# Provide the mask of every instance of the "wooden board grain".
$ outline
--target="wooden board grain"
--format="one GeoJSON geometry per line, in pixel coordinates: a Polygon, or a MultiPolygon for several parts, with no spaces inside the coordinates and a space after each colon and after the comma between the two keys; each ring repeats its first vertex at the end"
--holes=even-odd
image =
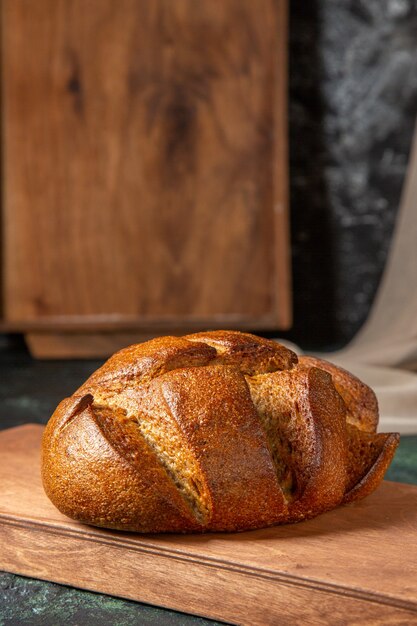
{"type": "Polygon", "coordinates": [[[290,320],[287,206],[286,88],[286,0],[175,0],[35,0],[3,0],[3,71],[5,288],[5,321],[25,330],[41,319],[51,327],[85,317],[92,332],[103,320],[110,324],[116,314],[141,331],[156,327],[166,319],[175,328],[210,327],[221,318],[223,327],[285,328],[290,320]]]}
{"type": "Polygon", "coordinates": [[[178,535],[141,535],[108,531],[86,526],[66,518],[56,510],[43,493],[39,472],[39,448],[42,426],[28,425],[0,432],[0,568],[12,572],[194,613],[235,623],[262,626],[271,624],[417,624],[417,487],[385,482],[377,492],[362,502],[342,508],[301,524],[236,534],[178,535]]]}
{"type": "MultiPolygon", "coordinates": [[[[156,332],[146,334],[142,333],[121,333],[117,332],[105,333],[53,333],[49,332],[39,333],[32,333],[25,333],[25,339],[31,354],[34,358],[61,359],[75,358],[79,359],[106,358],[110,355],[127,346],[149,340],[157,336],[156,332]]],[[[175,335],[174,329],[169,332],[175,335]]],[[[163,330],[159,335],[165,334],[163,330]]]]}

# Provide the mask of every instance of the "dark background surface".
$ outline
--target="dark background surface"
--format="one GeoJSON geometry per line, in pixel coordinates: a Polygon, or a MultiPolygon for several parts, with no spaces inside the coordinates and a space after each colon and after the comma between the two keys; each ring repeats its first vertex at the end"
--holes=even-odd
{"type": "Polygon", "coordinates": [[[294,329],[285,336],[308,348],[316,349],[338,347],[351,339],[366,318],[380,279],[389,247],[408,158],[417,108],[417,3],[413,0],[316,0],[307,2],[293,0],[290,4],[290,173],[294,303],[294,329]]]}

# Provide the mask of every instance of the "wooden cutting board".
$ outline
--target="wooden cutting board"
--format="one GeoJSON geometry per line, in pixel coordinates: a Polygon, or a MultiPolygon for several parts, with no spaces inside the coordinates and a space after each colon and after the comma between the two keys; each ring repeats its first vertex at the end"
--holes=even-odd
{"type": "Polygon", "coordinates": [[[75,522],[60,514],[43,494],[39,470],[39,451],[42,426],[27,425],[0,432],[0,569],[29,576],[219,619],[234,623],[261,626],[276,624],[417,624],[417,487],[386,482],[371,496],[362,502],[345,507],[300,524],[235,534],[179,535],[147,536],[102,530],[75,522]]]}

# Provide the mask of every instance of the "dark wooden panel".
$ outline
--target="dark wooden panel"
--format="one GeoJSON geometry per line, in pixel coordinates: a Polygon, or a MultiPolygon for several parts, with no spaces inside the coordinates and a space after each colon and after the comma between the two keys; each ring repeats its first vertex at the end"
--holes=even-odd
{"type": "Polygon", "coordinates": [[[285,0],[203,0],[88,0],[3,0],[5,168],[5,320],[25,322],[41,319],[89,315],[95,319],[117,313],[147,324],[152,318],[170,316],[181,326],[196,317],[205,326],[219,315],[225,316],[225,325],[285,327],[289,316],[286,210],[285,67],[285,0]]]}
{"type": "Polygon", "coordinates": [[[160,605],[250,626],[272,626],[278,624],[338,625],[357,624],[414,624],[417,620],[417,487],[384,482],[377,491],[363,501],[335,510],[303,523],[242,533],[194,535],[143,535],[102,530],[73,521],[60,514],[45,496],[41,484],[39,466],[39,450],[42,426],[28,425],[0,432],[0,569],[160,605]]]}

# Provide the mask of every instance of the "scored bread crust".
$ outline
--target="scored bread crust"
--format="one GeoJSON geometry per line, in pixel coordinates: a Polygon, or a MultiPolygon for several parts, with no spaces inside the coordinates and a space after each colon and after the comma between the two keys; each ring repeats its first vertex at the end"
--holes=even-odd
{"type": "Polygon", "coordinates": [[[379,485],[400,441],[397,433],[377,434],[378,408],[374,393],[351,374],[327,362],[311,357],[299,357],[278,342],[235,331],[213,331],[180,337],[163,337],[129,347],[115,354],[71,396],[60,403],[45,429],[42,447],[42,475],[45,492],[61,512],[77,520],[103,527],[141,532],[237,531],[308,519],[333,508],[368,495],[379,485]]]}

